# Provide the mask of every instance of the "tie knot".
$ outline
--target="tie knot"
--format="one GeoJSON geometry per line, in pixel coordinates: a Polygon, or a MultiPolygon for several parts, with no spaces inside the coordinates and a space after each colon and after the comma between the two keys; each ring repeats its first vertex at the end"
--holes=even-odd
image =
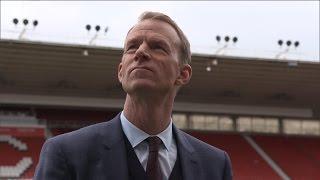
{"type": "Polygon", "coordinates": [[[160,146],[162,142],[160,138],[156,136],[151,136],[147,138],[147,140],[149,147],[149,151],[157,151],[159,150],[159,146],[160,146]]]}

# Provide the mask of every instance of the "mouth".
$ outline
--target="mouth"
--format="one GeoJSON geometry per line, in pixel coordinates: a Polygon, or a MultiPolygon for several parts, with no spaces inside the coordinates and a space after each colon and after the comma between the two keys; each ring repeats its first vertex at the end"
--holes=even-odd
{"type": "Polygon", "coordinates": [[[151,68],[147,67],[136,67],[132,68],[133,69],[129,72],[131,72],[135,70],[147,70],[152,72],[153,70],[151,68]]]}

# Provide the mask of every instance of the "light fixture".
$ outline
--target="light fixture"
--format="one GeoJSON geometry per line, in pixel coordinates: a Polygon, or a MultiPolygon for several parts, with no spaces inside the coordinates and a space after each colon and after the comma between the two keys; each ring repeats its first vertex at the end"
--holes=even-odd
{"type": "Polygon", "coordinates": [[[13,21],[13,22],[16,26],[19,22],[17,18],[14,18],[13,21]]]}
{"type": "Polygon", "coordinates": [[[87,31],[90,31],[91,29],[91,25],[87,24],[89,25],[85,25],[87,26],[85,27],[87,31]]]}
{"type": "Polygon", "coordinates": [[[26,27],[27,26],[29,22],[26,18],[25,20],[24,18],[23,23],[26,27]]]}
{"type": "Polygon", "coordinates": [[[97,24],[95,28],[97,32],[100,30],[100,26],[98,25],[97,24]]]}
{"type": "MultiPolygon", "coordinates": [[[[89,33],[92,27],[93,28],[94,28],[96,32],[95,33],[91,39],[90,38],[89,45],[94,45],[97,38],[98,38],[98,34],[101,29],[102,29],[100,25],[92,26],[89,24],[88,23],[85,27],[85,28],[88,32],[89,33]]],[[[105,36],[108,31],[108,28],[107,25],[104,29],[104,34],[105,36]]]]}
{"type": "Polygon", "coordinates": [[[291,42],[289,39],[286,43],[288,47],[290,47],[292,43],[291,42]]]}
{"type": "Polygon", "coordinates": [[[233,39],[233,43],[235,43],[239,40],[238,39],[237,37],[233,37],[232,41],[233,39]]]}
{"type": "Polygon", "coordinates": [[[211,72],[211,66],[208,65],[206,68],[207,73],[208,72],[211,72]]]}
{"type": "MultiPolygon", "coordinates": [[[[300,44],[300,42],[298,41],[294,41],[296,42],[289,40],[287,40],[285,41],[281,39],[280,38],[277,42],[277,43],[280,47],[281,49],[285,42],[286,48],[282,51],[277,53],[275,57],[277,59],[286,59],[285,55],[289,53],[290,53],[290,49],[292,49],[291,47],[295,48],[293,49],[297,49],[297,48],[300,44]]],[[[289,66],[293,66],[291,65],[289,64],[289,66]]]]}
{"type": "MultiPolygon", "coordinates": [[[[33,25],[33,31],[37,25],[38,26],[39,23],[38,20],[30,21],[29,20],[25,18],[26,19],[24,19],[21,21],[24,26],[19,35],[18,38],[20,40],[24,39],[25,40],[26,38],[24,36],[27,30],[29,23],[33,25]]],[[[12,21],[15,27],[17,27],[19,23],[19,19],[18,18],[14,18],[12,21]]]]}
{"type": "Polygon", "coordinates": [[[83,49],[83,54],[84,56],[88,56],[89,54],[88,50],[86,48],[84,51],[83,49]]]}
{"type": "Polygon", "coordinates": [[[216,66],[218,65],[218,60],[217,59],[213,59],[211,62],[211,65],[216,66]]]}
{"type": "Polygon", "coordinates": [[[229,36],[225,36],[224,40],[225,38],[225,42],[229,42],[230,38],[229,36]]]}
{"type": "Polygon", "coordinates": [[[278,45],[281,47],[283,45],[283,41],[281,40],[282,39],[278,40],[278,45]]]}
{"type": "Polygon", "coordinates": [[[219,43],[221,40],[221,38],[218,34],[216,37],[217,42],[219,43]]]}

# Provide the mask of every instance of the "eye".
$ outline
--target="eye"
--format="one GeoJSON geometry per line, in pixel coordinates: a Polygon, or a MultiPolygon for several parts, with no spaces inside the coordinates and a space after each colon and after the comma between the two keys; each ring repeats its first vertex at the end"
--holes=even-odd
{"type": "Polygon", "coordinates": [[[163,51],[163,52],[167,53],[167,49],[161,44],[156,43],[152,45],[152,49],[159,51],[163,51]]]}
{"type": "Polygon", "coordinates": [[[164,49],[161,45],[157,45],[153,48],[158,49],[164,50],[164,49]]]}
{"type": "Polygon", "coordinates": [[[126,47],[126,52],[135,52],[137,50],[137,46],[133,44],[134,45],[128,45],[127,49],[126,47]]]}

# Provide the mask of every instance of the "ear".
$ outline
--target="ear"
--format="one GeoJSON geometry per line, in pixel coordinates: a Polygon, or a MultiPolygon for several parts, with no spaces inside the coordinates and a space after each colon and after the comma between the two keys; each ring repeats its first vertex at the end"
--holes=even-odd
{"type": "Polygon", "coordinates": [[[122,62],[120,62],[118,66],[118,79],[121,84],[122,82],[123,75],[122,68],[122,62]]]}
{"type": "Polygon", "coordinates": [[[187,84],[190,80],[192,75],[192,69],[190,65],[188,64],[183,64],[181,69],[180,67],[180,73],[178,77],[175,82],[176,85],[183,85],[187,84]]]}

